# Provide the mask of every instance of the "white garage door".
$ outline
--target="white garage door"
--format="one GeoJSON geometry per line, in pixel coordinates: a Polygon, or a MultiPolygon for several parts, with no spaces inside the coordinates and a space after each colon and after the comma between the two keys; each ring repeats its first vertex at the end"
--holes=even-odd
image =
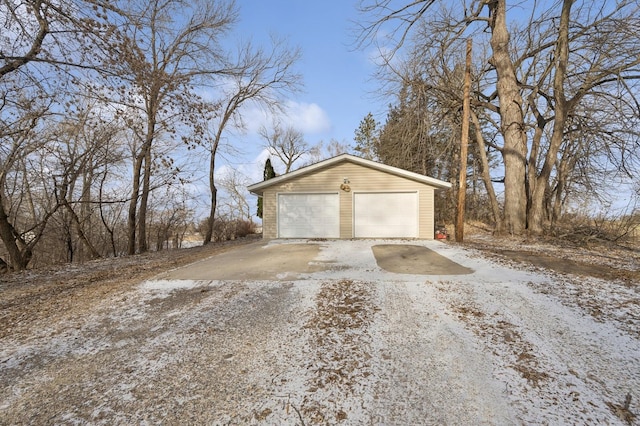
{"type": "Polygon", "coordinates": [[[402,193],[354,193],[354,237],[359,238],[418,238],[418,194],[414,192],[404,192],[402,193]]]}
{"type": "Polygon", "coordinates": [[[339,238],[339,194],[316,194],[278,194],[278,238],[339,238]]]}

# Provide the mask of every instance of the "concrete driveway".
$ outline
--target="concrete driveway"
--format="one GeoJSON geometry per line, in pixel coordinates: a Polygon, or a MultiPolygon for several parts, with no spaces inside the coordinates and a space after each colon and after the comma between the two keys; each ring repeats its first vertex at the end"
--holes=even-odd
{"type": "Polygon", "coordinates": [[[353,262],[366,265],[369,270],[380,269],[390,273],[416,275],[460,275],[469,274],[474,271],[459,264],[425,246],[426,243],[433,247],[445,247],[443,243],[427,241],[419,242],[399,240],[365,240],[349,241],[339,240],[317,241],[295,240],[262,241],[242,246],[193,264],[159,275],[158,279],[181,280],[291,280],[311,276],[314,272],[329,271],[341,271],[345,273],[356,266],[353,262]]]}
{"type": "Polygon", "coordinates": [[[157,278],[168,279],[214,280],[289,280],[297,278],[301,274],[306,274],[321,270],[323,266],[311,263],[318,254],[321,246],[317,244],[294,243],[288,244],[270,244],[266,241],[259,241],[251,244],[238,246],[234,249],[193,264],[162,274],[157,278]]]}
{"type": "Polygon", "coordinates": [[[404,274],[421,275],[464,275],[472,273],[472,269],[465,267],[434,251],[422,245],[406,244],[377,244],[372,246],[373,253],[379,267],[389,272],[404,274]]]}

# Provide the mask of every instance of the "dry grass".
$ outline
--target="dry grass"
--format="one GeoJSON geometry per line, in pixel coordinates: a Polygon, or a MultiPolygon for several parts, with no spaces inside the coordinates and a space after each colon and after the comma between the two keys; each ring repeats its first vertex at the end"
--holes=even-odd
{"type": "Polygon", "coordinates": [[[255,239],[243,239],[191,248],[147,253],[143,255],[101,259],[80,264],[72,264],[25,271],[2,276],[0,283],[0,322],[3,326],[0,330],[0,338],[10,335],[15,336],[25,333],[31,333],[43,324],[49,323],[71,317],[80,317],[88,312],[97,302],[155,275],[161,271],[185,265],[221,252],[239,244],[251,243],[255,239]]]}
{"type": "MultiPolygon", "coordinates": [[[[452,312],[457,313],[458,319],[465,323],[467,327],[484,340],[491,342],[493,347],[498,347],[504,350],[503,354],[508,353],[512,361],[511,367],[516,371],[533,387],[540,387],[549,375],[543,371],[536,358],[533,346],[522,335],[517,326],[506,321],[497,319],[494,315],[488,315],[472,304],[459,303],[448,306],[452,312]]],[[[446,288],[446,283],[441,288],[446,288]]]]}
{"type": "MultiPolygon", "coordinates": [[[[308,385],[308,392],[313,393],[328,388],[332,392],[348,396],[353,395],[357,386],[362,384],[371,373],[370,337],[365,331],[371,322],[376,311],[371,302],[372,289],[368,283],[340,280],[323,284],[316,299],[317,307],[304,327],[311,332],[309,343],[314,346],[315,363],[312,367],[313,376],[308,385]]],[[[347,419],[347,414],[343,411],[331,412],[321,404],[317,403],[302,405],[302,412],[314,424],[336,423],[347,419]]]]}
{"type": "Polygon", "coordinates": [[[632,412],[630,410],[631,398],[631,394],[627,394],[624,403],[620,404],[609,402],[607,404],[614,414],[629,425],[633,425],[635,420],[637,416],[632,412]]]}

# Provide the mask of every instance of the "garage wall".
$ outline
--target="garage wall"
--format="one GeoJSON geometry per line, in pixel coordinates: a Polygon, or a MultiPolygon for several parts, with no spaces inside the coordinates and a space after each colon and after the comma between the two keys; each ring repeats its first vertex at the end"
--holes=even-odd
{"type": "Polygon", "coordinates": [[[426,239],[434,239],[434,223],[433,210],[434,188],[428,185],[388,173],[349,162],[345,162],[298,177],[268,188],[263,192],[263,237],[268,238],[277,238],[277,192],[318,192],[339,191],[340,197],[340,238],[353,238],[353,192],[406,191],[418,191],[420,212],[419,219],[419,238],[426,239]],[[348,178],[351,191],[347,192],[339,189],[344,178],[348,178]]]}

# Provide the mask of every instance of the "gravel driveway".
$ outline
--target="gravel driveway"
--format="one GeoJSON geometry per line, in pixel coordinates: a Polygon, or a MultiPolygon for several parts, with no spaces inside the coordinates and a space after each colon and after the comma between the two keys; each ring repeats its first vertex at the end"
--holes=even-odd
{"type": "MultiPolygon", "coordinates": [[[[175,270],[103,299],[81,317],[51,324],[26,339],[3,338],[0,350],[0,424],[381,424],[629,424],[637,411],[640,385],[640,337],[627,331],[625,318],[597,320],[578,306],[566,305],[543,289],[561,284],[555,276],[498,265],[474,252],[436,242],[362,241],[274,242],[241,247],[230,257],[215,257],[182,270],[175,270]],[[421,245],[461,266],[461,275],[430,275],[389,272],[379,266],[371,246],[388,244],[421,245]],[[257,275],[218,275],[234,256],[242,260],[241,274],[260,265],[258,253],[288,264],[296,271],[272,270],[268,261],[257,275]]],[[[618,292],[612,303],[637,300],[637,291],[630,288],[627,294],[618,292]]]]}

